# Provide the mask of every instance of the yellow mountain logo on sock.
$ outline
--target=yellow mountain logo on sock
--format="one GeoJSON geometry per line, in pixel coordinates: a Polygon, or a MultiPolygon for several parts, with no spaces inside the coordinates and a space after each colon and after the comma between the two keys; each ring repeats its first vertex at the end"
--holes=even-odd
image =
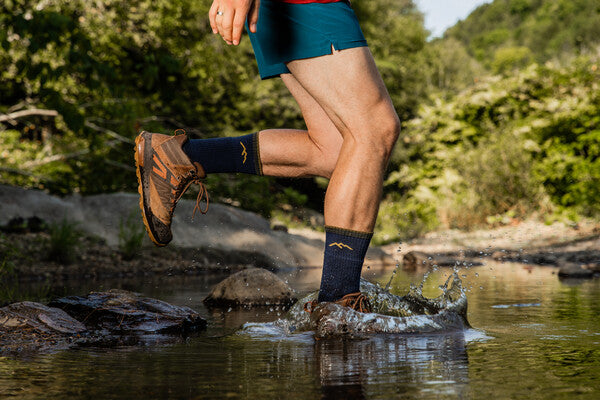
{"type": "Polygon", "coordinates": [[[354,250],[351,247],[343,243],[339,242],[334,242],[329,245],[329,247],[336,246],[341,249],[344,248],[346,248],[350,250],[354,250]]]}
{"type": "Polygon", "coordinates": [[[247,159],[247,152],[246,148],[242,142],[240,142],[240,146],[241,145],[243,150],[242,151],[241,155],[243,156],[243,162],[242,162],[244,165],[247,159]]]}

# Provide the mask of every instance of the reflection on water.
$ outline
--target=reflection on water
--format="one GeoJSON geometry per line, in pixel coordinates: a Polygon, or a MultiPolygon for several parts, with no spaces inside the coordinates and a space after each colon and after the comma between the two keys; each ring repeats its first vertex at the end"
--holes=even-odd
{"type": "Polygon", "coordinates": [[[383,335],[362,341],[342,341],[338,340],[316,341],[315,346],[315,354],[319,369],[319,376],[323,398],[337,399],[342,398],[369,398],[388,395],[393,393],[407,395],[425,391],[431,394],[448,395],[460,395],[464,393],[468,379],[468,361],[464,333],[453,334],[402,336],[383,335]]]}
{"type": "MultiPolygon", "coordinates": [[[[377,335],[364,340],[314,340],[310,334],[263,336],[231,335],[243,322],[274,322],[281,310],[269,309],[208,311],[201,302],[211,286],[224,276],[178,277],[144,280],[73,283],[73,287],[50,289],[55,292],[76,294],[113,287],[135,290],[173,303],[192,307],[209,319],[209,330],[180,344],[158,347],[126,347],[115,349],[82,349],[40,356],[32,360],[0,358],[0,398],[37,399],[119,399],[148,398],[172,399],[231,398],[270,399],[359,398],[378,399],[403,398],[526,398],[530,399],[579,398],[595,399],[600,389],[600,281],[560,282],[551,268],[506,264],[489,264],[459,272],[468,292],[469,308],[468,319],[476,330],[436,335],[377,335]]],[[[282,273],[302,294],[318,287],[319,271],[310,270],[306,273],[282,273]]],[[[438,296],[443,283],[452,271],[440,269],[429,276],[422,290],[427,297],[438,296]]],[[[423,277],[398,271],[392,282],[392,292],[406,294],[411,283],[418,285],[423,277]]],[[[385,286],[391,274],[389,270],[384,273],[366,271],[369,278],[385,286]]]]}

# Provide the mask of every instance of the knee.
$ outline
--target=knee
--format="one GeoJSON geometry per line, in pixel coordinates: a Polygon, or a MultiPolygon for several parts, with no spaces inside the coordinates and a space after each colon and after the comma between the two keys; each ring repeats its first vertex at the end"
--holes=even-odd
{"type": "Polygon", "coordinates": [[[379,118],[375,123],[377,124],[371,128],[368,137],[365,139],[368,150],[374,155],[387,162],[393,150],[395,144],[399,136],[401,128],[401,124],[397,115],[394,111],[384,118],[379,118]]]}
{"type": "Polygon", "coordinates": [[[401,128],[401,124],[399,118],[395,112],[389,119],[386,126],[383,140],[386,153],[388,159],[398,139],[400,132],[401,128]]]}

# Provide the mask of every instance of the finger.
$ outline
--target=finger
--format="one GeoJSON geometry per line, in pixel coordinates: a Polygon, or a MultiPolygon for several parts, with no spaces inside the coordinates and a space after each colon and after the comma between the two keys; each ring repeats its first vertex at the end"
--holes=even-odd
{"type": "Polygon", "coordinates": [[[252,5],[252,7],[250,11],[249,24],[250,31],[253,33],[256,33],[260,4],[260,0],[255,0],[252,5]]]}
{"type": "Polygon", "coordinates": [[[215,22],[217,29],[217,33],[223,36],[223,15],[216,15],[215,18],[215,22]]]}
{"type": "Polygon", "coordinates": [[[233,22],[232,35],[232,41],[234,45],[238,45],[241,39],[242,32],[247,13],[248,12],[242,12],[242,10],[238,10],[235,14],[233,22]]]}
{"type": "Polygon", "coordinates": [[[223,38],[227,42],[232,42],[232,35],[233,23],[235,11],[230,11],[226,13],[220,17],[222,30],[219,30],[223,38]]]}
{"type": "Polygon", "coordinates": [[[209,10],[208,17],[209,15],[209,21],[212,31],[214,34],[218,33],[218,30],[216,22],[216,18],[218,5],[214,2],[213,2],[209,10]]]}

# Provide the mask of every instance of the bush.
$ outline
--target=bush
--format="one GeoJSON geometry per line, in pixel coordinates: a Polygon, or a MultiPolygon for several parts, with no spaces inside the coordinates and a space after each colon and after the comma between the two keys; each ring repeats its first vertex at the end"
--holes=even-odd
{"type": "Polygon", "coordinates": [[[18,253],[18,249],[13,245],[8,242],[5,238],[3,234],[0,234],[0,280],[4,280],[10,278],[14,276],[14,264],[13,260],[15,255],[18,253]]]}
{"type": "Polygon", "coordinates": [[[145,236],[145,231],[140,218],[138,210],[131,211],[125,221],[121,220],[119,226],[119,248],[124,260],[131,260],[138,255],[141,249],[144,236],[145,236]]]}
{"type": "MultiPolygon", "coordinates": [[[[419,210],[435,210],[439,223],[444,227],[472,228],[490,221],[496,222],[514,218],[522,219],[534,214],[556,213],[576,219],[580,217],[600,217],[600,138],[600,92],[598,59],[578,58],[567,67],[534,65],[512,76],[491,78],[459,94],[453,99],[421,108],[418,117],[408,122],[393,156],[393,164],[400,166],[386,179],[386,192],[396,206],[386,205],[381,211],[397,213],[410,202],[405,199],[414,198],[419,210]]],[[[420,222],[411,222],[415,228],[430,226],[431,214],[418,212],[413,214],[420,222]]],[[[403,220],[394,224],[400,229],[403,220]]],[[[392,225],[385,230],[394,231],[392,225]]]]}
{"type": "Polygon", "coordinates": [[[533,60],[533,56],[531,51],[529,48],[522,46],[516,47],[504,47],[495,51],[493,60],[491,66],[494,73],[504,73],[513,71],[524,67],[530,64],[533,60]]]}
{"type": "Polygon", "coordinates": [[[530,152],[525,150],[522,138],[512,132],[503,132],[484,139],[471,149],[455,159],[453,167],[461,178],[459,183],[453,188],[453,194],[447,198],[445,204],[440,204],[441,213],[446,215],[445,219],[448,226],[455,228],[467,228],[485,223],[490,216],[509,212],[516,218],[523,218],[538,210],[544,197],[544,190],[533,171],[533,158],[530,152]]]}
{"type": "Polygon", "coordinates": [[[81,233],[78,228],[76,223],[70,222],[64,218],[60,223],[50,224],[50,236],[48,246],[48,260],[55,261],[64,264],[68,264],[72,262],[76,259],[81,233]]]}
{"type": "Polygon", "coordinates": [[[382,201],[372,241],[374,245],[380,245],[414,238],[436,228],[439,224],[435,208],[430,204],[421,201],[417,198],[408,196],[402,197],[395,195],[391,195],[382,201]]]}

